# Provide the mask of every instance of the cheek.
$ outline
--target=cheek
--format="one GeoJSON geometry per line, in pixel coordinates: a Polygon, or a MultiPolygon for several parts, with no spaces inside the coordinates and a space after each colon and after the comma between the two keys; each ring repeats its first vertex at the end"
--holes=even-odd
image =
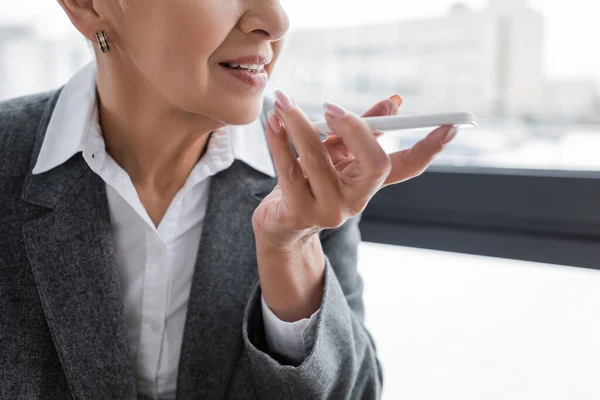
{"type": "Polygon", "coordinates": [[[255,92],[240,93],[232,94],[230,88],[224,91],[222,78],[215,79],[216,74],[221,74],[218,63],[219,59],[212,54],[218,53],[219,57],[226,57],[232,55],[231,51],[240,50],[232,46],[229,52],[225,45],[234,31],[240,16],[241,9],[237,7],[238,1],[212,0],[129,0],[132,15],[124,36],[126,51],[135,67],[145,78],[147,82],[171,104],[180,109],[193,113],[209,115],[218,120],[230,124],[239,125],[249,123],[258,117],[262,106],[262,96],[255,92]]]}
{"type": "Polygon", "coordinates": [[[211,56],[226,39],[235,25],[236,17],[226,18],[222,11],[219,16],[218,10],[198,6],[201,4],[210,5],[211,1],[195,1],[180,0],[172,2],[160,2],[164,4],[168,3],[172,5],[151,10],[147,8],[143,11],[144,17],[136,17],[136,26],[130,37],[133,61],[145,77],[175,105],[184,108],[194,105],[202,98],[208,86],[211,70],[215,68],[217,60],[212,60],[211,56]]]}

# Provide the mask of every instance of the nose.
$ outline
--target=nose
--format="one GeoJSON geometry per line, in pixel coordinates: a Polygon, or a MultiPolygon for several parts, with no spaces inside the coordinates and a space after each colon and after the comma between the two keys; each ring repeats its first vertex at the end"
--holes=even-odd
{"type": "Polygon", "coordinates": [[[281,5],[279,0],[252,0],[247,2],[248,6],[248,10],[240,20],[239,27],[245,34],[258,33],[268,37],[271,41],[277,41],[283,38],[289,29],[289,19],[287,14],[281,5]]]}

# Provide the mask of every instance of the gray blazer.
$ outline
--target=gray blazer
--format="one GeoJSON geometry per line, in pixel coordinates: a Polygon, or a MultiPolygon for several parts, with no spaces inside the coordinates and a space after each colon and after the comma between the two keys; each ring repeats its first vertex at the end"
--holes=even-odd
{"type": "MultiPolygon", "coordinates": [[[[79,152],[62,166],[40,175],[31,175],[59,92],[54,92],[0,103],[0,399],[131,399],[136,397],[135,379],[126,331],[105,187],[103,180],[90,170],[79,152]]],[[[382,374],[374,344],[363,324],[362,281],[357,272],[358,218],[351,219],[340,228],[322,232],[321,239],[327,260],[324,293],[313,350],[301,365],[296,366],[268,350],[264,337],[251,215],[255,208],[276,184],[275,180],[236,160],[232,166],[214,177],[191,290],[182,346],[177,389],[177,399],[377,399],[381,394],[382,374]]],[[[261,117],[264,125],[266,112],[273,104],[267,100],[261,117]]]]}

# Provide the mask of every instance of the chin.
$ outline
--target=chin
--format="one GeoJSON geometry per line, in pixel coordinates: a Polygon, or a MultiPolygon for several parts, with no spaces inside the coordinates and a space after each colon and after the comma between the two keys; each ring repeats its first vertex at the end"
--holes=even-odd
{"type": "Polygon", "coordinates": [[[241,98],[235,99],[229,102],[229,106],[223,107],[219,111],[215,110],[215,118],[227,125],[247,125],[255,121],[260,117],[263,107],[263,96],[262,94],[252,99],[247,99],[241,98]]]}

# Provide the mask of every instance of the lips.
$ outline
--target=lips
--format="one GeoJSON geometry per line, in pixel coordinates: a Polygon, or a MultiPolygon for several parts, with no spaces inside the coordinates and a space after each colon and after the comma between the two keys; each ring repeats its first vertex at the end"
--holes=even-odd
{"type": "Polygon", "coordinates": [[[220,64],[219,68],[230,76],[237,80],[238,82],[240,81],[252,87],[259,88],[263,88],[267,85],[269,77],[267,73],[263,70],[259,72],[251,72],[247,70],[243,69],[234,69],[221,65],[220,64]]]}

